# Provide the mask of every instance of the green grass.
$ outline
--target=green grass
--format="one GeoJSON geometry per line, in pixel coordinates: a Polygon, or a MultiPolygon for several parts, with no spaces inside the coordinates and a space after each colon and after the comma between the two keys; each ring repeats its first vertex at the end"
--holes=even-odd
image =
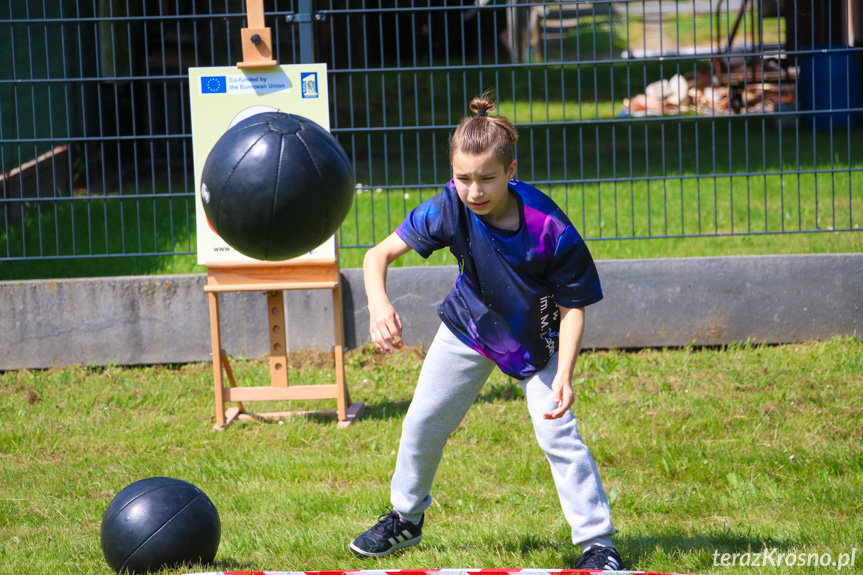
{"type": "MultiPolygon", "coordinates": [[[[614,23],[615,35],[625,39],[628,30],[629,46],[634,50],[643,49],[646,44],[646,37],[661,31],[664,49],[679,47],[706,46],[713,46],[715,50],[726,47],[737,16],[736,10],[729,15],[724,9],[719,16],[719,29],[715,15],[695,15],[685,13],[688,7],[680,6],[677,13],[673,7],[663,14],[663,20],[655,22],[651,30],[638,12],[639,7],[631,8],[625,25],[622,21],[614,23]]],[[[743,46],[745,39],[751,46],[754,23],[756,43],[760,40],[769,45],[784,43],[787,32],[786,17],[764,17],[761,21],[761,38],[758,37],[759,15],[753,16],[747,11],[739,26],[734,42],[735,46],[743,46]]],[[[652,41],[658,43],[657,38],[651,38],[652,41]]]]}
{"type": "MultiPolygon", "coordinates": [[[[11,259],[0,264],[0,280],[187,273],[205,270],[195,265],[196,255],[173,255],[195,250],[195,208],[193,198],[170,196],[168,191],[177,187],[153,186],[154,197],[142,199],[112,193],[97,199],[82,197],[34,203],[22,215],[20,204],[10,209],[6,227],[0,228],[0,253],[11,259]],[[146,256],[124,255],[141,253],[160,254],[146,256]]],[[[4,215],[0,207],[0,219],[4,215]]]]}
{"type": "MultiPolygon", "coordinates": [[[[347,550],[348,540],[369,526],[386,504],[400,427],[422,359],[415,351],[384,358],[365,348],[350,353],[347,368],[352,397],[367,404],[367,417],[340,431],[329,419],[297,418],[285,422],[238,422],[223,432],[209,431],[214,419],[210,364],[130,368],[74,368],[0,374],[0,571],[7,573],[110,573],[99,548],[100,520],[110,500],[123,486],[143,477],[163,475],[183,478],[203,488],[219,509],[223,532],[215,566],[192,565],[163,572],[254,569],[293,570],[501,567],[564,568],[574,557],[546,461],[535,442],[520,391],[513,381],[496,372],[451,440],[436,482],[421,546],[379,561],[360,561],[347,550]]],[[[584,352],[578,362],[575,407],[581,433],[597,461],[619,533],[614,538],[630,567],[644,570],[713,573],[776,573],[788,568],[714,567],[713,553],[755,552],[773,548],[782,553],[847,553],[857,546],[857,568],[861,562],[863,466],[860,420],[863,413],[863,344],[854,339],[781,346],[741,345],[726,348],[584,352]]],[[[292,382],[297,384],[330,382],[333,371],[314,354],[293,357],[292,382]]],[[[236,361],[234,369],[244,384],[268,380],[265,361],[236,361]]],[[[836,572],[829,569],[795,568],[795,572],[836,572]]],[[[298,402],[281,409],[312,407],[298,402]]]]}
{"type": "MultiPolygon", "coordinates": [[[[717,29],[717,15],[692,14],[691,7],[683,3],[667,6],[663,5],[662,19],[655,15],[642,16],[641,5],[618,6],[619,14],[612,18],[599,14],[592,17],[583,16],[579,23],[560,34],[555,34],[532,55],[535,61],[548,60],[552,61],[594,59],[602,60],[615,59],[625,50],[657,50],[661,47],[666,52],[679,48],[712,46],[714,50],[725,49],[737,16],[736,10],[730,13],[721,8],[717,29]]],[[[767,45],[783,43],[787,32],[786,17],[761,16],[747,11],[741,21],[733,45],[742,47],[745,40],[750,46],[761,41],[767,45]],[[759,19],[762,30],[759,36],[759,19]]]]}

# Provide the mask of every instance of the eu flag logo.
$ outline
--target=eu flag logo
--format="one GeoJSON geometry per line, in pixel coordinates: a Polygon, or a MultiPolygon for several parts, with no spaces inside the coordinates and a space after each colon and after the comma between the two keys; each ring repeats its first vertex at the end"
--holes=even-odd
{"type": "Polygon", "coordinates": [[[213,94],[226,93],[226,76],[203,76],[201,79],[201,94],[213,94]]]}

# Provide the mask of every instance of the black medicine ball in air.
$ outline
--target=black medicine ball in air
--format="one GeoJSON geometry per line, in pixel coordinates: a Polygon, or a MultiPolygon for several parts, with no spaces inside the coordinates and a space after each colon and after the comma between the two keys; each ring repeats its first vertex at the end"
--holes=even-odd
{"type": "Polygon", "coordinates": [[[201,196],[204,210],[211,226],[226,243],[242,254],[256,259],[278,261],[300,256],[319,246],[335,233],[349,212],[353,200],[354,188],[353,172],[347,155],[332,135],[318,124],[301,116],[277,112],[265,112],[242,120],[228,130],[217,142],[209,154],[202,172],[201,196]]]}
{"type": "Polygon", "coordinates": [[[185,481],[163,477],[155,477],[134,482],[119,492],[110,503],[104,515],[101,528],[101,546],[109,567],[118,572],[144,573],[180,563],[212,563],[219,546],[221,530],[219,516],[212,502],[200,489],[185,481]]]}

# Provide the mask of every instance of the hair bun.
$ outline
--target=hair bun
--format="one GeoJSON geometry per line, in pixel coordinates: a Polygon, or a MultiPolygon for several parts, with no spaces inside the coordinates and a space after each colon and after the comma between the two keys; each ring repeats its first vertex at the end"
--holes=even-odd
{"type": "Polygon", "coordinates": [[[492,95],[488,92],[481,96],[473,98],[469,104],[469,108],[476,116],[463,118],[450,138],[450,161],[456,153],[462,153],[470,155],[482,155],[490,152],[507,167],[511,165],[514,159],[514,147],[518,140],[517,130],[505,116],[498,115],[490,116],[498,110],[492,95]]]}
{"type": "Polygon", "coordinates": [[[472,112],[478,116],[486,116],[490,113],[494,113],[496,110],[496,106],[494,100],[486,96],[480,96],[472,99],[469,106],[472,112]]]}

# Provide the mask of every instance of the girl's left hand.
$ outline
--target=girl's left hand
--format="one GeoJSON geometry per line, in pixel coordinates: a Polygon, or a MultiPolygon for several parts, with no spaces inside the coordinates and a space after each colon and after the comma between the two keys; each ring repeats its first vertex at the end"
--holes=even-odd
{"type": "Polygon", "coordinates": [[[556,419],[561,417],[570,409],[574,402],[574,395],[570,379],[571,378],[557,374],[552,384],[552,389],[554,396],[554,400],[557,406],[554,410],[543,413],[543,419],[556,419]]]}

